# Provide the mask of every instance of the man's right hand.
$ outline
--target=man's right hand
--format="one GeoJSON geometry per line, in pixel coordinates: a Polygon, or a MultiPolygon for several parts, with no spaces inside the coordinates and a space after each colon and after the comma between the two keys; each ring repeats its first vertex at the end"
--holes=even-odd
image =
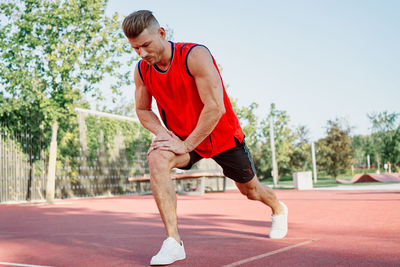
{"type": "Polygon", "coordinates": [[[158,149],[172,152],[178,155],[183,154],[189,152],[188,149],[187,145],[172,132],[170,131],[165,132],[167,133],[164,132],[156,136],[156,137],[153,141],[148,152],[148,156],[153,150],[158,149]]]}
{"type": "Polygon", "coordinates": [[[161,141],[166,141],[170,139],[171,139],[171,137],[169,133],[164,131],[163,132],[159,134],[154,138],[150,147],[147,153],[148,156],[152,151],[157,149],[159,147],[158,143],[161,141]]]}

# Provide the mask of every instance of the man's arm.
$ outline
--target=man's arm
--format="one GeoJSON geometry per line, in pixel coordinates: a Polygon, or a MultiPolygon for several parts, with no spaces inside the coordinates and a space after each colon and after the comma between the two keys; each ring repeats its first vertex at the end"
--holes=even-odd
{"type": "Polygon", "coordinates": [[[138,64],[135,69],[134,75],[134,79],[136,88],[135,93],[135,98],[136,112],[139,119],[142,125],[147,129],[157,136],[163,133],[167,133],[167,129],[162,126],[158,118],[153,112],[151,108],[152,98],[151,94],[148,92],[142,79],[140,76],[138,69],[138,64]]]}
{"type": "Polygon", "coordinates": [[[188,67],[190,72],[194,78],[202,103],[203,101],[204,106],[201,112],[199,119],[195,128],[185,141],[188,151],[195,149],[214,129],[225,112],[225,107],[223,97],[223,90],[222,81],[212,59],[209,51],[204,46],[198,46],[193,48],[188,57],[188,67]]]}
{"type": "Polygon", "coordinates": [[[174,133],[167,131],[170,137],[170,138],[163,136],[154,140],[149,153],[155,149],[159,149],[173,152],[177,154],[182,154],[187,153],[193,150],[211,133],[218,123],[220,119],[225,112],[225,108],[223,98],[223,91],[222,82],[217,70],[213,63],[212,57],[207,49],[201,46],[198,46],[193,48],[188,57],[188,68],[195,80],[199,95],[204,105],[195,128],[183,143],[174,133]]]}

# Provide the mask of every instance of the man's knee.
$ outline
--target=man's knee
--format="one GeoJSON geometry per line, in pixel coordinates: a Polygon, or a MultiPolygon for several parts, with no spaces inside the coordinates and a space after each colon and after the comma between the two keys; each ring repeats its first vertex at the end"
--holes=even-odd
{"type": "Polygon", "coordinates": [[[172,153],[168,151],[158,150],[154,150],[148,155],[147,159],[149,165],[150,173],[156,173],[162,171],[170,171],[172,168],[173,157],[173,153],[172,153]]]}

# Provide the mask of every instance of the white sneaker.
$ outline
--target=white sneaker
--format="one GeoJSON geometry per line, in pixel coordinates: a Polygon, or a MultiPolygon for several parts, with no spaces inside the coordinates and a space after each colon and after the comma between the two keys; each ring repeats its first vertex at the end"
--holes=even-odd
{"type": "Polygon", "coordinates": [[[282,202],[280,200],[280,204],[284,207],[284,212],[280,214],[276,215],[271,215],[272,224],[271,227],[270,231],[269,236],[271,239],[281,239],[285,237],[288,231],[288,209],[286,205],[282,202]]]}
{"type": "Polygon", "coordinates": [[[170,237],[168,237],[163,243],[161,248],[159,252],[154,256],[153,256],[151,260],[150,265],[166,265],[171,264],[178,260],[182,260],[186,258],[183,242],[181,240],[181,244],[178,243],[174,238],[170,237]]]}

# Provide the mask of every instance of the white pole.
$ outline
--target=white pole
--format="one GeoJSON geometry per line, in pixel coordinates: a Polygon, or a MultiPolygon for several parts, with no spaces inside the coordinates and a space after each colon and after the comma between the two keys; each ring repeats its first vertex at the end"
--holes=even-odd
{"type": "Polygon", "coordinates": [[[272,155],[272,161],[273,173],[273,177],[274,187],[277,187],[278,177],[278,169],[276,160],[275,155],[275,151],[274,136],[273,119],[271,116],[270,121],[270,140],[272,155]]]}
{"type": "Polygon", "coordinates": [[[367,158],[367,164],[369,170],[370,168],[370,156],[368,153],[367,158]]]}
{"type": "Polygon", "coordinates": [[[313,173],[314,183],[317,183],[317,175],[316,164],[315,153],[315,149],[314,142],[311,143],[312,155],[312,159],[313,169],[313,173]]]}

